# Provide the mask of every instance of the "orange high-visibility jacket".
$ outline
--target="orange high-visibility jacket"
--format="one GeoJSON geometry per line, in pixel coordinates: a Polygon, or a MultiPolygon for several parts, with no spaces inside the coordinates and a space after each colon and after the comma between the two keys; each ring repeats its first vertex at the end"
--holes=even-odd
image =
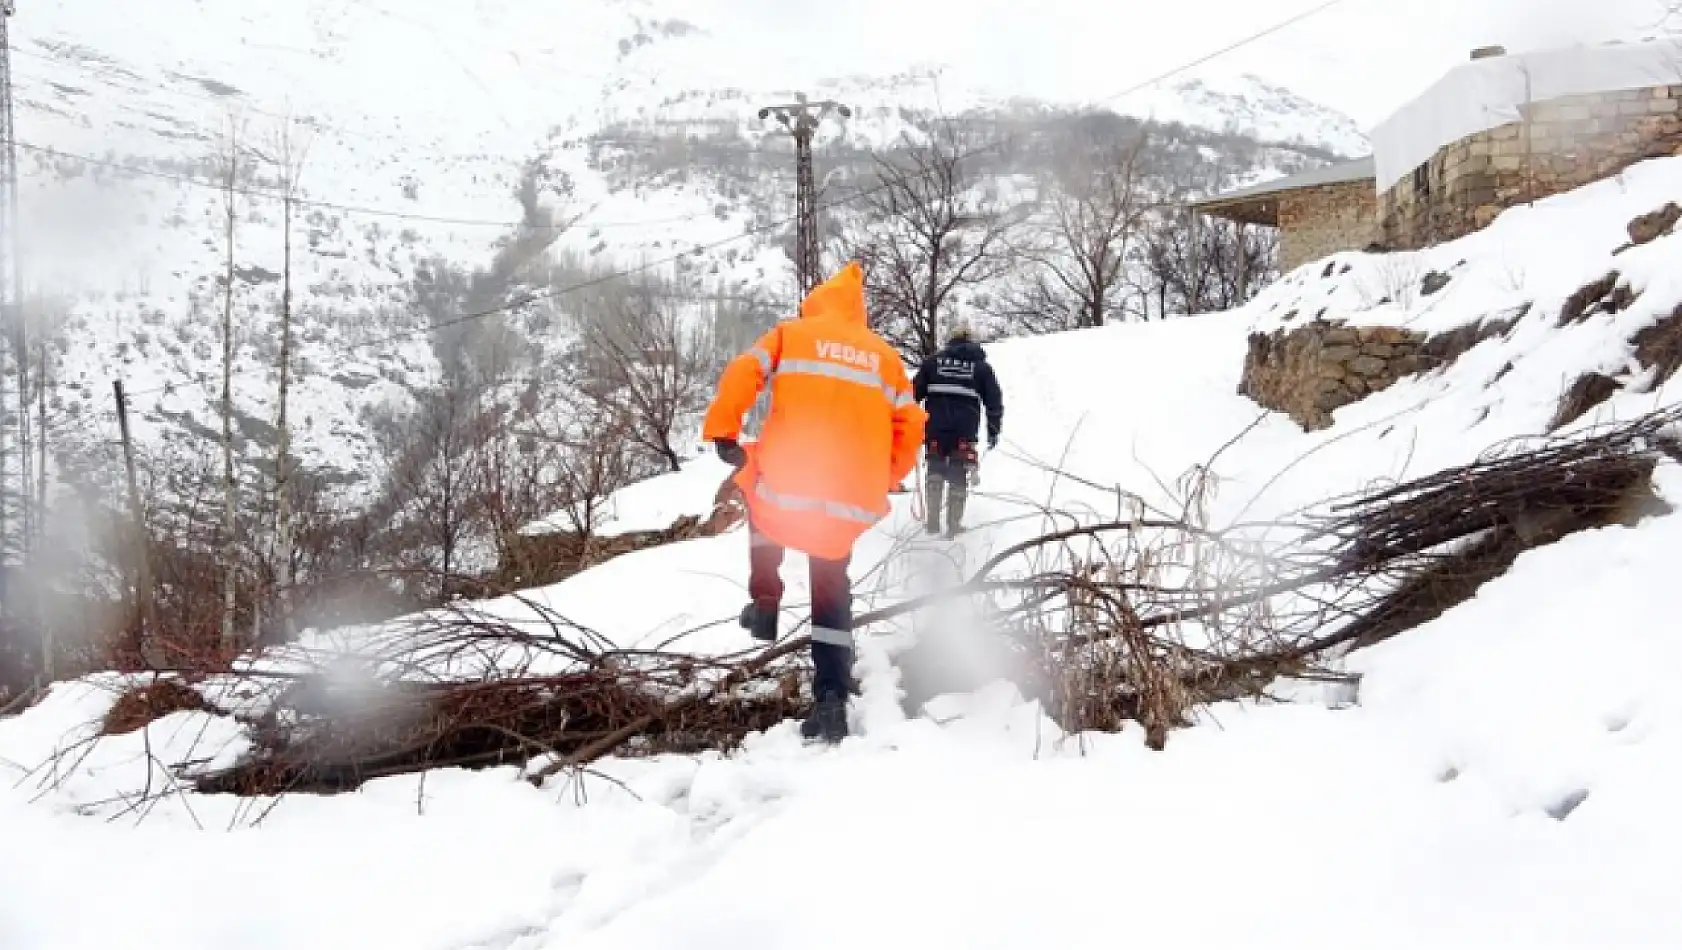
{"type": "Polygon", "coordinates": [[[778,324],[727,366],[704,422],[703,439],[738,439],[743,417],[768,383],[771,395],[770,410],[757,444],[746,446],[750,460],[736,476],[756,528],[777,543],[825,560],[847,556],[858,536],[889,512],[888,492],[913,469],[927,416],[917,403],[905,369],[896,351],[867,327],[862,270],[855,261],[813,290],[803,302],[799,319],[778,324]]]}

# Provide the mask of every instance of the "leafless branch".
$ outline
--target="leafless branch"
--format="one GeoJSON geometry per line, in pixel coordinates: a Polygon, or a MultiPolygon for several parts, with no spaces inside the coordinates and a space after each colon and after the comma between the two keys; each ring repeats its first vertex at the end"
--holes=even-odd
{"type": "Polygon", "coordinates": [[[975,154],[959,125],[950,119],[937,122],[925,142],[908,140],[893,154],[878,158],[875,176],[860,193],[862,220],[855,232],[844,237],[842,253],[861,262],[866,276],[870,312],[877,331],[915,362],[930,356],[942,346],[942,329],[952,318],[964,292],[997,277],[1010,266],[1009,239],[1020,218],[992,185],[982,183],[974,170],[975,154]]]}

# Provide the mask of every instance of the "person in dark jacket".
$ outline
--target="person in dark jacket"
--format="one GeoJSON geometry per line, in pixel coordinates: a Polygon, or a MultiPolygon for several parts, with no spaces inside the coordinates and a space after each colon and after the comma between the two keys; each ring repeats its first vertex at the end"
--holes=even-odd
{"type": "Polygon", "coordinates": [[[968,489],[978,461],[977,441],[984,416],[987,424],[988,448],[996,447],[1001,431],[1003,408],[1001,391],[983,348],[974,342],[968,326],[955,326],[944,349],[921,364],[914,378],[914,395],[928,413],[925,436],[927,531],[939,535],[941,514],[944,509],[947,538],[955,537],[961,530],[968,489]]]}

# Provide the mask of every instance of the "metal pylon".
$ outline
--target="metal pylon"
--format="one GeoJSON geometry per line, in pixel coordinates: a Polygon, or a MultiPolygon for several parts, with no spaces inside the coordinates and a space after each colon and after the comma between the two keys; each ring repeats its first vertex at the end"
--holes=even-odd
{"type": "Polygon", "coordinates": [[[797,183],[796,194],[796,272],[802,298],[811,292],[821,277],[818,242],[816,194],[811,147],[814,134],[823,119],[832,112],[845,120],[852,115],[850,107],[832,100],[810,102],[804,94],[797,93],[794,103],[769,106],[758,111],[761,121],[774,116],[795,139],[797,183]]]}

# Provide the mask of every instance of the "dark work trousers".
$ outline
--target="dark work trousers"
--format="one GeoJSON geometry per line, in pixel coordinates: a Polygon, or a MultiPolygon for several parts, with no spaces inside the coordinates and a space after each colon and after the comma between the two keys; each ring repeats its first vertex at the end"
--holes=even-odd
{"type": "MultiPolygon", "coordinates": [[[[848,572],[851,556],[835,560],[809,558],[809,580],[811,591],[811,652],[814,668],[813,694],[815,698],[845,698],[848,692],[853,653],[851,592],[848,572]]],[[[780,574],[785,548],[756,530],[749,520],[750,554],[749,594],[757,608],[775,611],[779,608],[785,587],[780,574]]]]}
{"type": "Polygon", "coordinates": [[[927,511],[926,519],[933,530],[944,508],[949,529],[956,530],[961,523],[966,505],[971,471],[977,461],[974,440],[956,436],[945,435],[928,439],[925,445],[925,500],[927,511]]]}

